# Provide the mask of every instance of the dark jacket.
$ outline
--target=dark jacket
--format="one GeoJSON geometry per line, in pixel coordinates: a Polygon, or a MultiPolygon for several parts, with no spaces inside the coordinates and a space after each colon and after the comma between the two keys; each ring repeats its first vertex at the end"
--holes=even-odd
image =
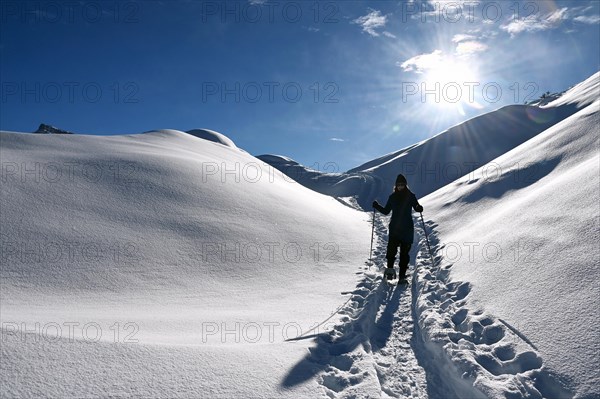
{"type": "Polygon", "coordinates": [[[393,193],[389,197],[384,208],[378,204],[374,205],[377,210],[386,215],[392,212],[389,228],[389,237],[400,241],[403,243],[413,243],[414,229],[411,208],[418,212],[423,210],[416,197],[408,188],[407,188],[393,193]]]}

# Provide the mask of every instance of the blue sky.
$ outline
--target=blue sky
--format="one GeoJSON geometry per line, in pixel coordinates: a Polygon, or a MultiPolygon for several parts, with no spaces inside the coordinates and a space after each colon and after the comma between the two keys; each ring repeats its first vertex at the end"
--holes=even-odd
{"type": "Polygon", "coordinates": [[[285,155],[316,169],[344,171],[369,160],[428,138],[459,122],[507,104],[522,103],[548,92],[562,91],[599,71],[600,1],[459,1],[455,0],[371,1],[153,1],[31,2],[2,0],[0,12],[1,102],[0,126],[3,130],[32,131],[42,122],[75,132],[95,134],[124,134],[166,128],[185,130],[204,127],[224,133],[249,152],[256,155],[268,153],[285,155]]]}

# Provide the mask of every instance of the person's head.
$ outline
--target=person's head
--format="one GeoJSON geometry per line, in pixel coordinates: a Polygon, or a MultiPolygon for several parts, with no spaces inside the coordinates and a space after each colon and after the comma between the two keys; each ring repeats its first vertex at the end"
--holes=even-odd
{"type": "Polygon", "coordinates": [[[397,192],[403,190],[407,188],[407,181],[404,175],[400,174],[399,174],[396,179],[394,188],[394,192],[397,192]]]}

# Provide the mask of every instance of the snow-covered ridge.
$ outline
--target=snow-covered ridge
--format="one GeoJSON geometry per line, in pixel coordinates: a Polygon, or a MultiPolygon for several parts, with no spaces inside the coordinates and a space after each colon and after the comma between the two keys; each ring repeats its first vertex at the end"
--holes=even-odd
{"type": "Polygon", "coordinates": [[[210,141],[218,143],[228,147],[234,148],[238,148],[233,141],[228,137],[221,133],[212,130],[206,129],[193,129],[185,132],[191,135],[197,137],[210,141]]]}
{"type": "Polygon", "coordinates": [[[598,72],[584,81],[560,93],[546,93],[539,99],[527,103],[528,105],[547,106],[557,106],[567,104],[576,104],[578,108],[591,104],[599,96],[597,82],[599,78],[600,72],[598,72]]]}
{"type": "MultiPolygon", "coordinates": [[[[184,132],[179,130],[171,129],[157,129],[146,132],[143,134],[150,134],[160,132],[164,134],[178,135],[179,134],[186,134],[229,147],[234,149],[238,149],[233,140],[223,134],[209,129],[200,128],[196,129],[192,129],[184,132]]],[[[75,134],[75,133],[42,123],[34,133],[53,134],[75,134]]]]}
{"type": "MultiPolygon", "coordinates": [[[[398,172],[405,174],[412,190],[419,196],[424,196],[473,171],[539,134],[573,114],[596,98],[600,90],[600,73],[597,73],[569,90],[557,100],[544,106],[524,105],[512,105],[478,116],[448,129],[429,139],[383,156],[352,169],[344,173],[334,175],[312,171],[292,160],[285,162],[275,160],[271,165],[292,177],[302,184],[316,191],[335,196],[357,196],[358,203],[365,209],[369,209],[373,199],[386,200],[398,172]]],[[[269,156],[260,156],[264,161],[269,162],[269,156]]]]}
{"type": "Polygon", "coordinates": [[[324,194],[341,197],[356,196],[358,202],[365,210],[369,209],[374,198],[384,202],[390,192],[397,174],[402,173],[407,177],[411,189],[419,196],[424,196],[465,175],[540,133],[577,110],[574,106],[569,105],[558,108],[543,109],[536,106],[512,105],[472,119],[439,134],[432,138],[366,163],[347,172],[332,174],[312,170],[288,158],[276,158],[270,155],[262,155],[258,157],[307,187],[324,194]]]}
{"type": "Polygon", "coordinates": [[[598,82],[600,81],[600,72],[597,72],[586,80],[574,86],[557,99],[546,105],[546,107],[556,107],[568,104],[575,104],[578,108],[582,108],[595,102],[600,96],[600,86],[598,82]]]}
{"type": "Polygon", "coordinates": [[[156,129],[158,130],[153,130],[142,133],[144,135],[160,136],[166,138],[170,136],[185,137],[190,136],[221,145],[228,148],[244,152],[245,151],[236,146],[233,140],[221,133],[207,129],[195,129],[187,131],[182,131],[174,129],[156,129]]]}

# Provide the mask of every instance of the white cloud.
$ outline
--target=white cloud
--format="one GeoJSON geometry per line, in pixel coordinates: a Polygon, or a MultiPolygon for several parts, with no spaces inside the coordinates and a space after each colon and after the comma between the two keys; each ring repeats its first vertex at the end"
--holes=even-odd
{"type": "Polygon", "coordinates": [[[530,32],[547,29],[547,27],[540,21],[534,18],[530,18],[526,19],[520,20],[517,19],[512,21],[506,25],[501,26],[501,28],[513,36],[526,31],[530,32]]]}
{"type": "Polygon", "coordinates": [[[590,16],[579,16],[574,18],[574,22],[575,21],[587,24],[596,24],[600,23],[600,16],[598,15],[594,15],[590,16]]]}
{"type": "Polygon", "coordinates": [[[394,39],[398,37],[390,32],[386,31],[385,31],[381,33],[383,34],[383,35],[390,38],[394,38],[394,39]]]}
{"type": "Polygon", "coordinates": [[[452,39],[452,43],[456,43],[456,47],[455,54],[459,56],[468,56],[488,50],[489,46],[480,40],[489,38],[489,34],[480,34],[479,30],[472,30],[467,34],[455,34],[452,39]]]}
{"type": "Polygon", "coordinates": [[[431,53],[427,54],[423,54],[415,56],[407,60],[402,63],[397,63],[403,70],[409,72],[413,71],[417,73],[421,73],[426,70],[433,69],[437,67],[441,64],[442,60],[442,50],[435,50],[431,53]]]}
{"type": "Polygon", "coordinates": [[[460,55],[469,55],[485,51],[489,48],[486,44],[476,41],[464,41],[457,44],[456,53],[460,55]]]}
{"type": "Polygon", "coordinates": [[[335,138],[336,137],[328,139],[331,141],[338,142],[343,142],[346,140],[339,138],[335,138]]]}
{"type": "Polygon", "coordinates": [[[385,27],[387,23],[387,15],[382,15],[380,11],[371,9],[370,13],[364,16],[362,16],[352,21],[354,23],[361,25],[364,32],[366,32],[372,36],[380,36],[376,29],[385,27]]]}
{"type": "Polygon", "coordinates": [[[266,0],[249,0],[249,3],[253,5],[262,5],[266,3],[268,1],[266,0]]]}
{"type": "Polygon", "coordinates": [[[452,42],[457,43],[458,43],[465,41],[469,41],[477,39],[475,38],[477,37],[472,35],[466,34],[457,34],[452,38],[452,42]]]}
{"type": "Polygon", "coordinates": [[[565,7],[548,14],[541,18],[537,15],[533,15],[526,18],[515,18],[509,23],[500,27],[504,30],[513,37],[524,32],[530,32],[541,31],[551,29],[558,27],[560,23],[568,17],[568,8],[565,7]]]}
{"type": "Polygon", "coordinates": [[[547,16],[547,21],[552,24],[559,23],[563,20],[567,19],[569,16],[568,8],[564,7],[559,10],[557,10],[547,16]]]}

